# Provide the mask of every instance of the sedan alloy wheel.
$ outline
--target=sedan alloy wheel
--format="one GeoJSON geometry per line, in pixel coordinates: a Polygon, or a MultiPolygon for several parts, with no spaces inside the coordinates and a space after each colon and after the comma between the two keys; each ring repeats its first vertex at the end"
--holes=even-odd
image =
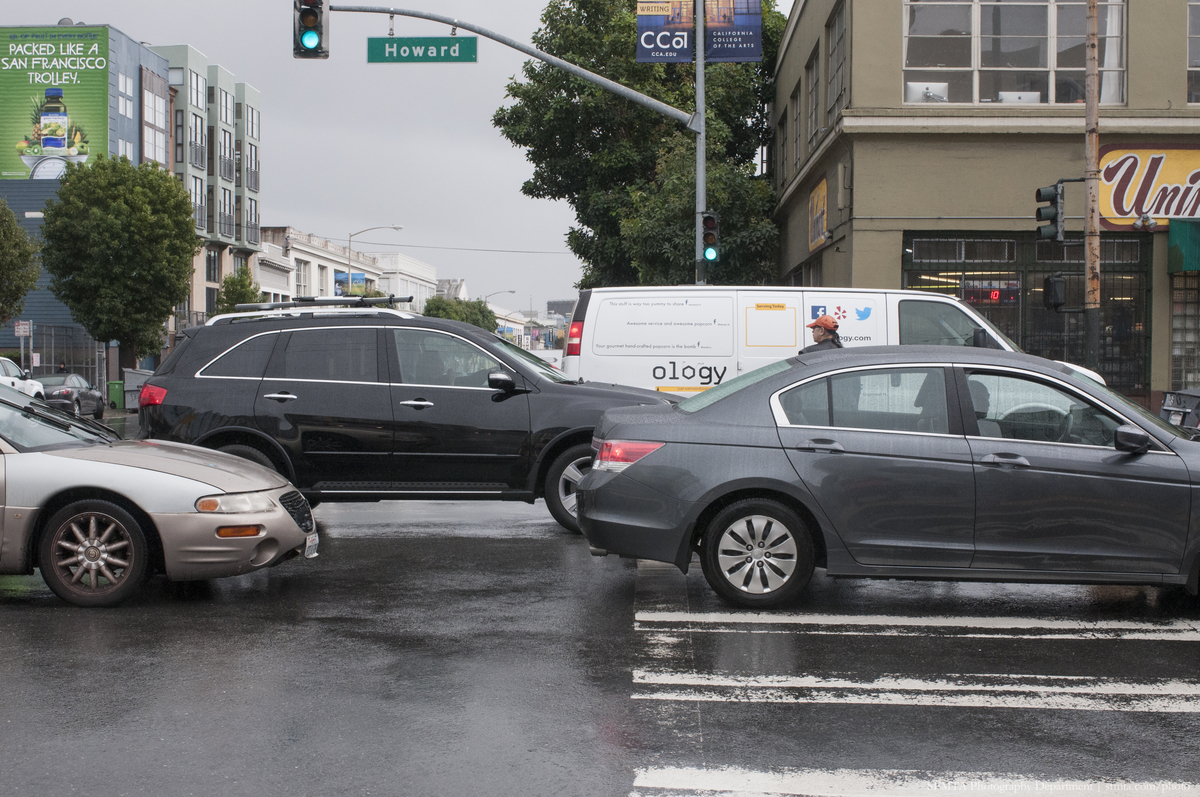
{"type": "Polygon", "coordinates": [[[775,501],[764,499],[746,499],[729,506],[714,518],[703,538],[702,567],[706,579],[715,591],[731,603],[746,607],[765,607],[782,603],[795,597],[807,584],[813,572],[814,562],[812,541],[808,529],[794,511],[775,501]]]}
{"type": "Polygon", "coordinates": [[[51,518],[41,539],[39,566],[48,585],[62,600],[81,606],[114,606],[129,597],[139,586],[147,566],[147,546],[144,534],[135,520],[121,507],[106,501],[87,500],[76,502],[59,511],[51,518]]]}

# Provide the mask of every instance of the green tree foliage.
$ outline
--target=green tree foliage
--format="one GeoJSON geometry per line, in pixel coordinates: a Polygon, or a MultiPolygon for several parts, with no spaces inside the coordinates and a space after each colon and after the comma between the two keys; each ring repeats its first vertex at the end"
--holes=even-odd
{"type": "Polygon", "coordinates": [[[38,246],[20,226],[16,217],[4,200],[0,199],[0,323],[6,323],[22,313],[27,293],[35,287],[40,273],[40,268],[36,261],[38,246]]]}
{"type": "Polygon", "coordinates": [[[436,317],[460,321],[474,325],[489,332],[495,332],[497,327],[495,314],[483,300],[466,301],[459,299],[448,300],[442,297],[432,297],[426,301],[423,314],[428,317],[436,317]]]}
{"type": "MultiPolygon", "coordinates": [[[[663,171],[663,165],[684,168],[672,155],[679,149],[680,126],[676,122],[537,60],[524,64],[523,81],[513,79],[506,89],[514,103],[497,111],[492,121],[514,145],[525,148],[535,173],[521,188],[530,197],[568,200],[575,211],[577,224],[567,234],[568,247],[585,263],[581,287],[639,284],[644,276],[676,271],[674,248],[694,265],[694,149],[691,169],[692,203],[686,218],[661,207],[657,234],[673,246],[670,259],[658,258],[646,243],[653,234],[647,224],[628,227],[650,203],[672,204],[684,191],[683,172],[663,171]]],[[[720,204],[762,190],[745,186],[734,189],[732,182],[753,182],[752,169],[761,147],[769,143],[771,132],[766,109],[775,94],[771,74],[786,21],[774,8],[774,0],[763,0],[763,60],[761,64],[710,64],[706,70],[706,116],[710,182],[724,169],[725,193],[710,190],[710,208],[722,215],[723,261],[732,264],[759,262],[764,251],[772,253],[777,236],[766,229],[774,226],[763,212],[756,215],[720,204]],[[751,245],[752,254],[732,251],[733,243],[751,245]]],[[[636,64],[636,0],[550,0],[532,42],[540,49],[683,110],[695,110],[694,64],[636,64]]],[[[746,274],[723,267],[719,273],[733,281],[750,281],[757,267],[746,274]]]]}
{"type": "Polygon", "coordinates": [[[56,199],[47,202],[43,224],[43,264],[52,277],[50,287],[53,294],[69,308],[74,319],[96,340],[120,342],[122,366],[133,365],[134,358],[157,352],[162,344],[163,325],[176,306],[188,298],[194,257],[200,249],[190,197],[177,178],[153,164],[132,165],[126,158],[112,159],[100,156],[94,164],[68,164],[56,199]]]}
{"type": "Polygon", "coordinates": [[[252,272],[248,266],[242,266],[232,273],[226,275],[216,297],[215,312],[218,314],[235,312],[237,304],[256,303],[263,301],[260,285],[254,280],[252,272]]]}

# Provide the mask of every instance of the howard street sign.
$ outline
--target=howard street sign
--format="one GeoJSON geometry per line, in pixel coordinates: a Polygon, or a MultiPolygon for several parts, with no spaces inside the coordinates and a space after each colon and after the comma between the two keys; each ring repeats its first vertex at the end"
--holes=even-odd
{"type": "Polygon", "coordinates": [[[368,63],[422,63],[477,62],[477,37],[456,37],[374,37],[367,40],[368,48],[367,59],[368,63]]]}

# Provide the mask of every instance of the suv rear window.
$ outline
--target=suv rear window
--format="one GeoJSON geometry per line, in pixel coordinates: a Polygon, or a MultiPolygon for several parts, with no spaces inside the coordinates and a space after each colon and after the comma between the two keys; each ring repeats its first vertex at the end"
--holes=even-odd
{"type": "Polygon", "coordinates": [[[201,371],[201,376],[214,377],[262,378],[278,337],[277,333],[270,333],[249,338],[227,352],[201,371]]]}

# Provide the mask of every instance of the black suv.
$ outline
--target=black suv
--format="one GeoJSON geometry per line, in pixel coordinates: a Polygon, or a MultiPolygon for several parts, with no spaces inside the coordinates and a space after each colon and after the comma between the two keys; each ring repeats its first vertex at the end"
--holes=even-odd
{"type": "Polygon", "coordinates": [[[364,305],[338,309],[307,305],[222,316],[186,332],[171,354],[145,383],[139,398],[140,437],[194,444],[233,453],[275,469],[292,481],[312,502],[394,499],[480,499],[533,501],[542,496],[558,523],[577,532],[574,488],[592,463],[591,432],[606,409],[622,406],[669,403],[655,392],[620,386],[576,383],[528,352],[472,325],[364,305]]]}

